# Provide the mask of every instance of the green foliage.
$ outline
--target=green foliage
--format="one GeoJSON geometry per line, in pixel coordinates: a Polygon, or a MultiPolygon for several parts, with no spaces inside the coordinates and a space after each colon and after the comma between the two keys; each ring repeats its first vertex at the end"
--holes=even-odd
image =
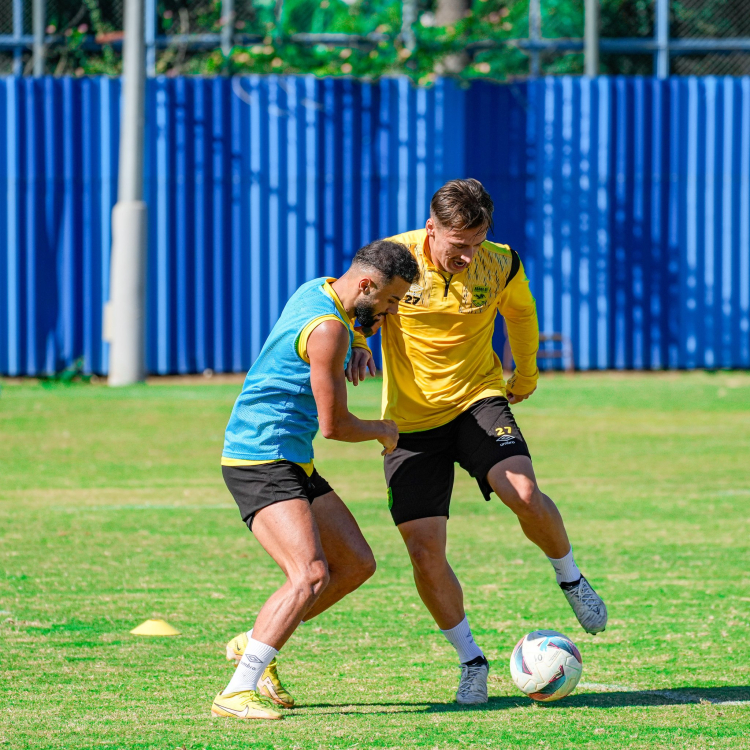
{"type": "Polygon", "coordinates": [[[92,376],[84,372],[84,357],[78,357],[72,364],[60,371],[52,375],[40,378],[40,382],[44,385],[54,384],[58,383],[63,384],[71,384],[77,382],[87,383],[91,381],[92,376]]]}
{"type": "MultiPolygon", "coordinates": [[[[444,73],[446,58],[462,55],[460,77],[504,80],[529,74],[529,58],[512,43],[528,36],[528,0],[474,0],[468,16],[451,27],[435,27],[435,0],[419,0],[413,35],[416,46],[406,48],[402,35],[402,1],[394,0],[235,0],[237,45],[226,59],[219,49],[192,49],[176,42],[158,51],[157,72],[165,75],[264,74],[311,73],[320,76],[350,76],[373,79],[386,75],[406,75],[425,85],[444,73]],[[290,41],[294,34],[344,33],[352,37],[349,42],[311,46],[290,41]],[[491,39],[504,44],[484,51],[471,46],[491,39]],[[373,33],[385,36],[385,42],[366,38],[373,33]],[[242,34],[257,37],[250,43],[242,43],[242,34]]],[[[111,34],[122,28],[122,0],[58,0],[50,6],[48,20],[53,33],[62,35],[63,43],[51,46],[49,70],[57,74],[119,75],[121,67],[120,49],[113,47],[111,34]],[[95,37],[105,43],[98,49],[91,45],[95,37]]],[[[725,37],[750,35],[750,16],[741,0],[672,0],[671,33],[677,37],[725,37]]],[[[221,32],[223,22],[221,0],[157,0],[157,35],[171,36],[221,32]]],[[[609,38],[654,36],[654,0],[601,0],[601,36],[609,38]]],[[[546,39],[583,37],[584,0],[542,0],[542,36],[546,39]]],[[[613,74],[651,74],[653,69],[653,54],[601,54],[601,72],[613,74]]],[[[541,72],[553,74],[580,74],[583,69],[583,54],[551,52],[541,54],[541,72]]],[[[743,69],[726,58],[726,73],[742,74],[743,69]]],[[[673,65],[689,64],[691,57],[678,57],[673,65]]],[[[709,64],[706,72],[719,72],[709,64]]]]}
{"type": "MultiPolygon", "coordinates": [[[[608,0],[601,5],[601,35],[608,38],[631,37],[654,37],[654,0],[608,0]]],[[[651,75],[653,70],[653,55],[625,55],[608,53],[601,55],[601,69],[603,73],[630,75],[644,74],[651,75]]]]}
{"type": "MultiPolygon", "coordinates": [[[[219,49],[204,51],[189,49],[176,43],[158,53],[157,72],[165,74],[275,74],[310,73],[319,76],[350,76],[373,79],[386,75],[404,74],[426,85],[442,72],[446,57],[470,51],[461,77],[501,79],[528,74],[528,56],[511,44],[490,50],[472,50],[471,45],[491,40],[506,42],[528,36],[528,0],[475,0],[470,14],[451,27],[435,27],[434,1],[422,0],[413,30],[415,46],[406,48],[402,36],[402,0],[286,0],[282,4],[269,0],[237,0],[235,30],[238,35],[260,35],[263,41],[236,46],[226,59],[219,49]],[[293,34],[343,33],[353,37],[349,43],[308,45],[291,41],[293,34]],[[366,38],[373,33],[380,36],[376,39],[366,38]]],[[[120,71],[119,53],[108,44],[98,53],[85,48],[93,29],[98,36],[112,31],[111,12],[102,14],[100,4],[105,0],[85,0],[87,24],[65,28],[66,46],[57,52],[58,72],[117,75],[120,71]]],[[[169,36],[221,31],[221,0],[186,3],[182,0],[159,0],[158,33],[169,36]]],[[[543,5],[543,35],[547,38],[583,35],[583,0],[544,0],[543,5]]],[[[550,72],[581,72],[582,55],[551,55],[543,59],[543,67],[550,72]]]]}
{"type": "MultiPolygon", "coordinates": [[[[319,76],[345,75],[373,79],[386,75],[404,74],[425,85],[436,78],[446,57],[463,53],[474,44],[492,40],[504,42],[528,36],[528,3],[499,0],[477,0],[471,13],[453,26],[435,27],[432,12],[424,9],[413,28],[416,45],[411,49],[406,47],[401,36],[401,2],[360,0],[351,5],[335,0],[313,3],[308,0],[294,0],[285,4],[283,16],[263,43],[234,49],[229,62],[218,51],[212,54],[207,63],[208,72],[219,72],[227,66],[235,73],[312,73],[319,76]],[[319,45],[307,47],[290,42],[289,35],[296,33],[318,33],[323,31],[365,36],[374,32],[388,36],[387,41],[344,45],[319,45]]],[[[511,44],[494,49],[474,52],[462,73],[461,77],[502,79],[526,74],[528,70],[527,55],[511,44]]],[[[551,0],[545,6],[544,23],[556,30],[555,36],[582,36],[582,2],[574,0],[551,0]]],[[[549,63],[561,72],[579,72],[582,65],[579,54],[560,64],[560,59],[549,63]]]]}

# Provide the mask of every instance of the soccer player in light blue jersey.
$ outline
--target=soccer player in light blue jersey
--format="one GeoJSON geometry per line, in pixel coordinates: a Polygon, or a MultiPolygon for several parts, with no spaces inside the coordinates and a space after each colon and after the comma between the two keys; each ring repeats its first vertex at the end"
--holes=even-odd
{"type": "Polygon", "coordinates": [[[314,466],[313,439],[319,427],[326,438],[347,442],[380,441],[385,456],[397,446],[398,428],[391,420],[360,420],[347,407],[346,373],[355,381],[362,377],[351,365],[353,346],[367,347],[352,325],[355,318],[365,330],[376,326],[388,315],[397,314],[398,306],[419,270],[409,250],[398,242],[376,241],[358,251],[348,271],[340,279],[318,278],[303,285],[289,300],[246,379],[227,426],[222,457],[223,477],[238,506],[243,520],[286,576],[286,581],[261,607],[252,629],[227,643],[227,658],[239,662],[233,678],[212,704],[212,715],[273,720],[283,718],[278,706],[293,707],[294,700],[279,682],[275,656],[301,622],[315,617],[361,585],[375,572],[375,559],[352,514],[314,466]]]}

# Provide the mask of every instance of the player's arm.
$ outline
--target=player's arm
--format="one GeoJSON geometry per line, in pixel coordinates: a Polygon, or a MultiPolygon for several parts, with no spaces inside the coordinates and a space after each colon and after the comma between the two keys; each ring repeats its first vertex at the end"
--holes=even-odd
{"type": "Polygon", "coordinates": [[[360,328],[355,328],[354,339],[352,346],[352,354],[345,371],[346,378],[356,386],[361,381],[365,381],[368,371],[372,377],[376,375],[376,368],[372,353],[366,342],[366,337],[360,328]]]}
{"type": "MultiPolygon", "coordinates": [[[[373,336],[382,325],[382,320],[378,320],[373,327],[366,332],[360,327],[355,328],[355,337],[352,346],[352,355],[346,369],[346,378],[356,386],[360,382],[365,380],[369,370],[370,375],[375,376],[377,371],[374,359],[366,341],[367,337],[373,336]]],[[[415,244],[408,241],[405,235],[397,235],[392,237],[384,238],[384,241],[389,241],[407,245],[412,253],[414,253],[415,244]]]]}
{"type": "Polygon", "coordinates": [[[359,442],[376,439],[384,446],[383,455],[392,452],[397,445],[398,431],[395,423],[389,420],[361,420],[348,410],[344,365],[349,343],[349,333],[340,322],[332,320],[326,320],[318,325],[310,334],[307,343],[307,353],[311,369],[311,384],[317,408],[321,432],[325,438],[346,442],[359,442]]]}
{"type": "Polygon", "coordinates": [[[530,290],[528,280],[519,259],[518,271],[499,297],[498,310],[505,319],[507,325],[510,348],[516,364],[515,370],[507,385],[507,396],[510,403],[517,403],[529,397],[536,388],[539,373],[536,359],[539,346],[539,333],[536,304],[530,290]]]}

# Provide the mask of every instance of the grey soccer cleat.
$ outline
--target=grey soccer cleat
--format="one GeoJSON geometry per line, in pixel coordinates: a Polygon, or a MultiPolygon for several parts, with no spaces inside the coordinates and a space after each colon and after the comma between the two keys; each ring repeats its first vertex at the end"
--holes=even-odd
{"type": "Polygon", "coordinates": [[[594,634],[604,631],[606,626],[608,617],[606,605],[601,598],[593,589],[583,575],[578,581],[570,583],[561,583],[560,586],[583,629],[590,634],[594,634]]]}
{"type": "Polygon", "coordinates": [[[456,697],[457,703],[467,705],[488,703],[488,694],[487,683],[489,668],[489,664],[485,658],[480,660],[478,658],[469,663],[461,665],[461,677],[456,697]]]}

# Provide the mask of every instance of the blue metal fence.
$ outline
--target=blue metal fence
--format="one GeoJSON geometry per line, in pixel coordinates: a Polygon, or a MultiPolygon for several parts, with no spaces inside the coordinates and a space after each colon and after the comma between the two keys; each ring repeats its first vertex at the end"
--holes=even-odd
{"type": "MultiPolygon", "coordinates": [[[[496,239],[511,243],[521,253],[537,297],[542,330],[562,332],[572,340],[576,365],[582,368],[750,367],[750,79],[548,78],[509,86],[476,82],[466,89],[446,79],[425,90],[401,78],[372,83],[307,77],[153,78],[148,86],[146,188],[149,211],[148,368],[153,372],[243,371],[249,366],[288,296],[305,279],[324,273],[337,275],[357,248],[372,239],[423,225],[431,192],[453,176],[475,176],[486,184],[496,202],[496,239]]],[[[108,292],[111,208],[116,198],[120,82],[110,79],[0,78],[0,372],[9,375],[52,373],[83,355],[87,371],[106,372],[108,350],[101,340],[101,309],[108,292]]]]}
{"type": "Polygon", "coordinates": [[[750,78],[672,78],[664,82],[651,79],[549,79],[529,89],[530,110],[537,122],[529,123],[527,241],[542,328],[561,331],[572,338],[577,363],[581,368],[746,367],[750,364],[750,78]]]}

